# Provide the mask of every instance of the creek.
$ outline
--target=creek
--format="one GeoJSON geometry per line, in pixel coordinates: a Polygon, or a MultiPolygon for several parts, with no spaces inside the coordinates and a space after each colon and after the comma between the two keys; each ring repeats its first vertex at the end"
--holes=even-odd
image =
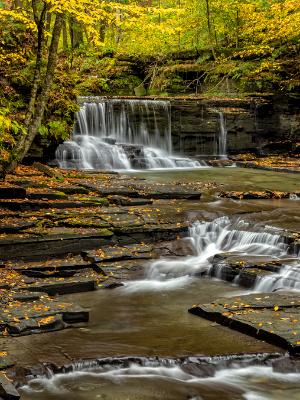
{"type": "MultiPolygon", "coordinates": [[[[255,290],[271,291],[284,283],[285,290],[293,290],[298,283],[299,258],[297,254],[290,254],[280,235],[282,229],[298,229],[300,212],[297,200],[250,200],[241,202],[227,199],[218,200],[209,198],[201,201],[182,202],[181,206],[186,207],[187,217],[192,223],[186,242],[187,246],[193,246],[195,253],[186,257],[157,260],[145,263],[144,279],[126,283],[125,287],[115,289],[109,292],[101,291],[69,296],[70,300],[91,308],[91,320],[88,327],[41,335],[19,338],[20,358],[26,357],[32,364],[42,362],[59,362],[63,354],[67,354],[69,360],[99,360],[94,362],[71,363],[71,370],[34,379],[22,389],[22,400],[83,399],[131,399],[205,399],[214,400],[225,399],[269,400],[299,399],[299,369],[297,365],[287,369],[281,359],[292,361],[281,349],[230,329],[190,314],[186,311],[195,303],[207,303],[219,297],[247,293],[235,283],[231,284],[209,278],[211,256],[225,252],[232,252],[262,259],[289,260],[280,277],[271,274],[269,281],[258,281],[255,290]],[[271,363],[268,357],[275,353],[276,364],[271,363]],[[125,362],[119,357],[132,357],[125,362]]],[[[262,176],[268,174],[271,184],[278,185],[279,175],[255,171],[248,172],[229,169],[222,169],[214,172],[215,180],[227,178],[225,187],[237,188],[248,183],[262,182],[262,176]]],[[[163,182],[176,178],[183,181],[211,179],[211,170],[144,173],[139,175],[151,180],[163,182]]],[[[282,186],[292,187],[298,183],[295,176],[280,182],[282,186]]]]}
{"type": "MultiPolygon", "coordinates": [[[[219,297],[247,293],[239,287],[238,276],[232,284],[210,278],[213,257],[224,253],[263,260],[283,262],[281,272],[257,279],[251,291],[300,290],[299,255],[292,252],[281,236],[282,229],[299,230],[300,213],[297,199],[276,201],[270,200],[248,201],[221,200],[208,193],[201,201],[182,202],[181,207],[185,208],[190,227],[184,246],[193,250],[187,256],[163,258],[144,264],[144,278],[129,282],[123,287],[108,292],[103,291],[68,296],[70,300],[92,309],[88,327],[18,339],[20,365],[25,357],[32,365],[44,362],[60,363],[63,356],[71,362],[68,368],[54,373],[50,365],[47,375],[34,378],[21,388],[23,400],[90,400],[94,399],[133,400],[161,399],[220,400],[272,400],[299,399],[300,381],[299,366],[279,368],[292,360],[279,348],[204,319],[195,317],[186,311],[195,303],[208,303],[219,297]],[[79,359],[87,361],[72,362],[79,359]]],[[[58,147],[56,155],[60,167],[93,170],[104,169],[131,170],[152,169],[137,175],[147,180],[165,183],[171,180],[181,183],[200,181],[215,181],[226,189],[234,190],[247,188],[264,189],[267,180],[269,189],[293,191],[299,189],[297,177],[258,171],[247,171],[236,168],[206,169],[201,157],[193,160],[172,152],[170,105],[169,101],[84,98],[78,113],[72,138],[58,147]],[[177,171],[181,168],[193,168],[189,171],[177,171]],[[153,169],[166,169],[158,172],[153,169]]],[[[210,156],[226,159],[227,128],[223,112],[215,110],[219,126],[213,137],[210,156]]],[[[217,278],[222,276],[222,266],[218,274],[214,274],[217,278]]]]}

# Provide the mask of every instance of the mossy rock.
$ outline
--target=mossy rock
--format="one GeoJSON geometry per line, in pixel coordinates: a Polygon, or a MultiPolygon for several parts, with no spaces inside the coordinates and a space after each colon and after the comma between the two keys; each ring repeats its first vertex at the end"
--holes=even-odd
{"type": "Polygon", "coordinates": [[[109,200],[108,202],[107,198],[95,197],[79,197],[81,198],[76,198],[76,200],[83,202],[89,203],[96,204],[100,206],[109,206],[109,200]]]}

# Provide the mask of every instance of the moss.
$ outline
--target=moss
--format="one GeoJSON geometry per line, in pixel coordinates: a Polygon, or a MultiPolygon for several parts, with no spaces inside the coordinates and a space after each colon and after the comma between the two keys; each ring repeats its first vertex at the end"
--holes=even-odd
{"type": "Polygon", "coordinates": [[[92,203],[95,204],[95,203],[101,206],[109,206],[109,202],[108,202],[107,198],[91,197],[82,197],[75,199],[82,202],[92,203]]]}
{"type": "Polygon", "coordinates": [[[64,193],[59,191],[55,191],[54,194],[59,197],[63,198],[67,198],[68,196],[64,193]]]}
{"type": "Polygon", "coordinates": [[[109,237],[113,236],[114,232],[110,231],[112,230],[107,229],[103,228],[105,229],[100,229],[98,232],[99,235],[105,237],[109,237]]]}

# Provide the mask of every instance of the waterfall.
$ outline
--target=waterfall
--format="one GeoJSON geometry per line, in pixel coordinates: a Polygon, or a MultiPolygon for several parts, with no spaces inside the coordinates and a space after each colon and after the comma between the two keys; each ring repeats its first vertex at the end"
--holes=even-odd
{"type": "MultiPolygon", "coordinates": [[[[146,279],[129,283],[125,286],[124,290],[130,292],[145,290],[167,290],[178,289],[178,287],[183,287],[191,281],[194,276],[211,275],[212,268],[217,269],[212,263],[213,257],[218,254],[227,253],[234,255],[262,257],[266,256],[270,259],[277,260],[292,256],[288,253],[289,247],[281,236],[271,231],[267,232],[265,228],[252,228],[248,222],[241,220],[233,222],[227,217],[220,217],[213,221],[209,222],[195,222],[190,228],[190,234],[186,239],[189,243],[194,248],[196,256],[191,256],[183,258],[167,259],[156,260],[149,268],[146,279]]],[[[293,289],[300,290],[300,260],[295,255],[290,265],[285,265],[278,274],[272,274],[257,279],[254,289],[254,291],[265,291],[269,292],[279,289],[285,289],[289,290],[293,289]]],[[[221,278],[223,265],[221,263],[218,267],[221,278]]]]}
{"type": "Polygon", "coordinates": [[[170,102],[159,100],[132,100],[93,98],[83,98],[84,101],[75,117],[76,121],[73,134],[71,140],[65,142],[57,147],[56,156],[60,168],[93,169],[116,169],[183,168],[192,168],[201,166],[200,162],[185,158],[172,155],[171,125],[170,102]]]}
{"type": "Polygon", "coordinates": [[[219,133],[218,150],[218,154],[221,159],[227,158],[227,131],[225,118],[223,112],[218,112],[219,118],[219,133]]]}

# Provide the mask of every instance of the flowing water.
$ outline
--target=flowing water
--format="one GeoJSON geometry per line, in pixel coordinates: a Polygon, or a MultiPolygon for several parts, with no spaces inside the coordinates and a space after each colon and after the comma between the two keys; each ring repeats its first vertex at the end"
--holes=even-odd
{"type": "Polygon", "coordinates": [[[217,113],[219,114],[220,128],[219,140],[218,156],[222,159],[228,158],[227,157],[226,151],[227,149],[227,131],[225,118],[223,113],[221,111],[217,113]]]}
{"type": "Polygon", "coordinates": [[[80,110],[76,115],[76,122],[72,138],[59,146],[56,151],[56,158],[61,168],[92,169],[127,169],[193,168],[207,165],[205,163],[172,154],[170,102],[161,100],[123,100],[119,99],[111,100],[100,98],[85,98],[85,102],[81,105],[80,110]]]}
{"type": "MultiPolygon", "coordinates": [[[[257,283],[253,289],[255,291],[269,292],[280,289],[286,289],[300,290],[300,261],[295,254],[290,254],[289,247],[285,242],[284,238],[270,229],[268,233],[265,227],[254,227],[248,222],[239,219],[235,221],[226,216],[218,218],[211,222],[194,222],[190,229],[189,236],[186,240],[193,248],[196,255],[180,259],[162,260],[155,261],[148,270],[146,279],[128,283],[125,289],[129,292],[151,290],[172,290],[188,285],[196,276],[209,275],[212,267],[211,261],[215,255],[224,253],[237,255],[268,258],[270,261],[291,258],[290,264],[285,265],[278,274],[274,274],[257,280],[257,283]]],[[[222,264],[218,273],[222,274],[222,264]]]]}
{"type": "MultiPolygon", "coordinates": [[[[194,251],[192,256],[160,259],[145,265],[145,279],[126,283],[125,287],[116,289],[108,294],[103,291],[70,296],[74,300],[78,299],[81,305],[92,305],[91,321],[88,327],[76,330],[57,332],[55,336],[37,335],[19,340],[23,353],[26,348],[44,349],[45,353],[36,350],[39,361],[55,361],[57,352],[68,355],[71,359],[100,357],[100,362],[73,364],[69,370],[32,379],[22,390],[22,400],[78,400],[106,399],[123,400],[171,399],[219,400],[299,400],[300,384],[300,369],[295,365],[289,370],[277,368],[285,363],[280,358],[277,366],[260,360],[260,355],[252,356],[251,362],[247,363],[247,356],[241,356],[229,364],[219,357],[212,357],[210,361],[199,360],[196,355],[208,355],[265,352],[277,352],[278,348],[187,313],[187,309],[194,303],[207,303],[218,297],[235,295],[237,288],[223,282],[209,279],[213,257],[219,254],[233,254],[237,256],[282,261],[283,267],[279,274],[272,274],[257,281],[253,291],[300,290],[300,263],[299,256],[293,247],[288,245],[282,234],[282,227],[299,227],[297,202],[293,200],[240,202],[226,199],[190,204],[189,218],[192,222],[185,244],[194,251]],[[122,356],[133,357],[126,363],[113,360],[105,362],[102,357],[122,356]],[[146,356],[142,363],[136,356],[146,356]],[[166,357],[166,359],[150,358],[155,356],[166,357]],[[189,357],[184,360],[170,357],[189,357]]],[[[293,185],[293,177],[285,184],[293,185]]]]}
{"type": "MultiPolygon", "coordinates": [[[[36,378],[23,388],[23,392],[32,399],[40,399],[41,390],[47,393],[47,399],[71,399],[75,398],[88,400],[93,399],[121,400],[128,399],[136,400],[165,399],[181,400],[185,399],[204,400],[233,400],[237,399],[254,400],[288,399],[299,400],[300,378],[300,372],[278,372],[272,365],[267,365],[266,358],[264,354],[256,356],[256,362],[261,361],[261,365],[252,365],[254,357],[244,356],[243,365],[237,360],[193,358],[182,361],[176,360],[136,360],[114,360],[113,364],[105,364],[106,360],[78,365],[73,365],[69,372],[53,375],[46,378],[36,378]],[[226,361],[231,361],[231,366],[226,368],[219,367],[226,361]]],[[[285,360],[285,356],[277,358],[277,363],[285,360]]]]}

